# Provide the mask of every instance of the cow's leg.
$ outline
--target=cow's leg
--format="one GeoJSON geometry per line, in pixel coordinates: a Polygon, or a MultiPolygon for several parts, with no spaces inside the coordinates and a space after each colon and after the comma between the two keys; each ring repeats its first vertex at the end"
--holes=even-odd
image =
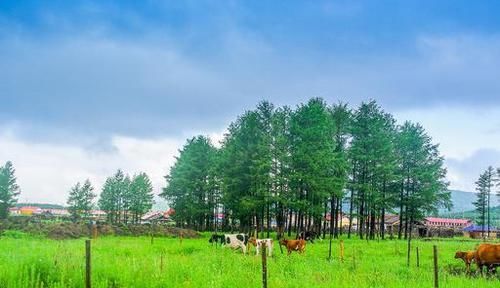
{"type": "Polygon", "coordinates": [[[257,256],[260,252],[259,245],[258,245],[254,248],[256,248],[256,254],[257,256]]]}
{"type": "Polygon", "coordinates": [[[243,243],[242,242],[241,247],[244,255],[245,253],[246,255],[246,249],[247,251],[245,244],[243,243]]]}

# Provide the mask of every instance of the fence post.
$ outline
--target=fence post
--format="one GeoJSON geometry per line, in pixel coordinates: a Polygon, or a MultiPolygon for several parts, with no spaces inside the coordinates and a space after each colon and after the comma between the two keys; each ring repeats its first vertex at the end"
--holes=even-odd
{"type": "Polygon", "coordinates": [[[91,288],[91,240],[87,240],[85,241],[86,253],[86,266],[85,283],[85,287],[87,288],[91,288]]]}
{"type": "Polygon", "coordinates": [[[340,240],[340,259],[343,264],[344,261],[344,241],[342,240],[340,240]]]}
{"type": "Polygon", "coordinates": [[[266,242],[262,242],[262,251],[261,249],[262,257],[262,286],[263,288],[267,288],[267,249],[267,244],[266,242]]]}
{"type": "Polygon", "coordinates": [[[417,245],[416,249],[416,253],[417,267],[419,267],[419,248],[417,245]]]}
{"type": "Polygon", "coordinates": [[[437,246],[435,245],[433,246],[434,264],[434,287],[437,288],[439,287],[438,272],[438,253],[437,246]]]}

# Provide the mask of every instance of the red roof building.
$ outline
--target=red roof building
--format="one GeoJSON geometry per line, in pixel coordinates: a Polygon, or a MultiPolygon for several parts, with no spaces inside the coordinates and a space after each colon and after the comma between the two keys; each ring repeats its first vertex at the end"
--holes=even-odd
{"type": "Polygon", "coordinates": [[[426,217],[424,221],[425,226],[438,227],[452,227],[463,228],[468,226],[471,225],[472,221],[468,219],[460,219],[444,218],[430,217],[426,217]]]}

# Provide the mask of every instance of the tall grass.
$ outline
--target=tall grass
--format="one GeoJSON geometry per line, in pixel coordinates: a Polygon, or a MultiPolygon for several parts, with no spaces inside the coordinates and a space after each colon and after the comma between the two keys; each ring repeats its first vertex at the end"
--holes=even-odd
{"type": "MultiPolygon", "coordinates": [[[[415,254],[412,255],[410,268],[406,264],[406,242],[394,240],[378,241],[351,240],[345,239],[345,250],[344,263],[340,262],[339,242],[335,239],[333,249],[333,261],[327,261],[328,241],[318,242],[307,247],[304,255],[294,254],[290,256],[282,255],[276,243],[273,257],[268,260],[268,287],[433,287],[432,245],[438,245],[440,269],[440,287],[500,287],[499,276],[490,277],[466,276],[464,264],[453,258],[455,250],[471,250],[478,242],[453,240],[443,241],[414,241],[414,247],[418,246],[420,251],[420,268],[416,267],[415,254]]],[[[93,240],[92,245],[93,287],[261,287],[261,258],[255,256],[253,248],[250,255],[242,255],[242,252],[212,247],[205,238],[192,240],[184,239],[181,245],[178,239],[166,238],[156,238],[152,245],[149,237],[107,237],[93,240]]],[[[0,242],[0,287],[84,287],[84,239],[59,241],[24,237],[1,237],[0,242]]]]}

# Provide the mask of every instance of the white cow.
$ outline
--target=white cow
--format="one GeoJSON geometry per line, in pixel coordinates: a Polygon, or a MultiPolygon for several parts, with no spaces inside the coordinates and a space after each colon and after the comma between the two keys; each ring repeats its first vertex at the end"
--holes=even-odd
{"type": "Polygon", "coordinates": [[[249,237],[245,234],[224,234],[225,241],[225,245],[228,247],[235,249],[241,248],[244,255],[245,254],[246,254],[247,247],[246,246],[248,242],[249,237]]]}
{"type": "Polygon", "coordinates": [[[260,252],[260,249],[262,249],[263,245],[266,245],[266,248],[268,252],[268,256],[270,257],[272,256],[273,244],[273,240],[268,238],[269,239],[256,239],[255,237],[251,237],[248,242],[255,246],[256,250],[256,254],[257,256],[260,252]]]}

